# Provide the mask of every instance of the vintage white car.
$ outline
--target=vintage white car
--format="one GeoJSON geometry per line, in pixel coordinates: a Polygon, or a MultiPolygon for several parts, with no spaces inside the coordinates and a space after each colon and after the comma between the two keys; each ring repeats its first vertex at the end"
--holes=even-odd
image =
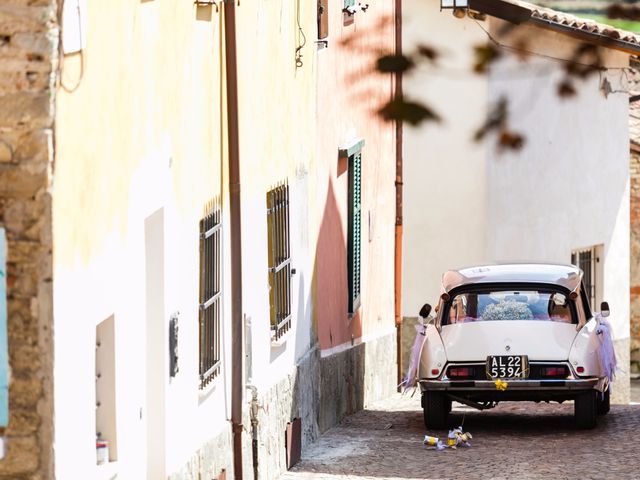
{"type": "Polygon", "coordinates": [[[582,270],[573,266],[528,264],[477,267],[448,272],[443,275],[442,290],[435,318],[429,318],[422,332],[424,339],[418,365],[417,379],[421,389],[425,425],[429,428],[445,428],[453,400],[481,410],[494,407],[500,401],[575,401],[575,422],[582,428],[594,428],[598,414],[609,412],[611,369],[615,370],[615,359],[609,326],[604,317],[608,316],[608,305],[603,301],[599,315],[592,313],[582,282],[582,270]]]}

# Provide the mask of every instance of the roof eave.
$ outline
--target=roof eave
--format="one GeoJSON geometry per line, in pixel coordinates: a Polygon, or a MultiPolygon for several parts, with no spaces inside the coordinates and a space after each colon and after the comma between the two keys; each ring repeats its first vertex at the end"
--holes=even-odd
{"type": "Polygon", "coordinates": [[[530,17],[527,23],[543,28],[559,32],[570,36],[579,40],[607,48],[618,50],[632,55],[636,55],[640,54],[640,46],[621,39],[615,39],[598,33],[585,31],[578,28],[565,25],[539,18],[534,17],[530,17]]]}
{"type": "Polygon", "coordinates": [[[516,24],[530,24],[542,28],[562,33],[582,41],[598,45],[607,48],[615,49],[632,55],[636,55],[640,54],[640,45],[628,42],[622,39],[617,39],[595,32],[591,32],[583,30],[578,27],[561,24],[550,20],[534,17],[531,10],[522,6],[503,0],[468,0],[469,8],[516,24]]]}

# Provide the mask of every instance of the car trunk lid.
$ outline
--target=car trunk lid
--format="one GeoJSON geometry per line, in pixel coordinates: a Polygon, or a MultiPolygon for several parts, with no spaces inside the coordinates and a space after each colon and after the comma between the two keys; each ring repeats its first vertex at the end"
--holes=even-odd
{"type": "Polygon", "coordinates": [[[448,362],[473,361],[485,361],[487,356],[496,355],[527,355],[530,360],[568,360],[570,348],[577,333],[575,324],[547,321],[519,320],[504,320],[450,324],[442,327],[441,335],[445,349],[448,362]]]}

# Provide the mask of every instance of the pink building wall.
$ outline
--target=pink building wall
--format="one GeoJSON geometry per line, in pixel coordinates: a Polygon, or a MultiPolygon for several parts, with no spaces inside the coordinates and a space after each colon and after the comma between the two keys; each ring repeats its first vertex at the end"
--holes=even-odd
{"type": "Polygon", "coordinates": [[[340,2],[330,2],[328,47],[317,53],[318,115],[319,128],[317,149],[319,225],[315,278],[316,323],[320,346],[323,351],[387,333],[393,329],[393,275],[395,196],[395,125],[381,121],[376,112],[393,93],[393,80],[391,76],[377,74],[374,69],[375,60],[380,54],[394,52],[393,0],[372,3],[366,12],[356,12],[353,24],[345,25],[340,2]],[[361,306],[352,317],[348,313],[347,238],[348,196],[348,163],[346,158],[339,158],[338,150],[355,139],[363,139],[365,144],[362,150],[362,203],[361,306]]]}

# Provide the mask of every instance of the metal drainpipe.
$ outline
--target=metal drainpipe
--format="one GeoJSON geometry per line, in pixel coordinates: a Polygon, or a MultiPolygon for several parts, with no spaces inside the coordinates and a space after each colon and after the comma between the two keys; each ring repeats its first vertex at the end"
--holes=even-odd
{"type": "Polygon", "coordinates": [[[250,407],[252,442],[253,464],[253,470],[254,480],[258,480],[258,469],[259,465],[258,456],[258,424],[259,426],[258,414],[259,406],[257,388],[249,383],[246,387],[252,391],[252,397],[250,407]]]}
{"type": "Polygon", "coordinates": [[[231,333],[232,337],[231,354],[231,418],[233,435],[234,479],[243,480],[242,443],[242,404],[244,385],[242,368],[243,362],[243,332],[242,303],[241,219],[240,174],[239,141],[238,100],[235,10],[235,0],[226,0],[224,4],[224,25],[227,110],[228,155],[230,208],[231,280],[231,333]]]}
{"type": "MultiPolygon", "coordinates": [[[[403,121],[396,121],[395,126],[396,170],[396,177],[395,181],[396,193],[395,249],[394,254],[394,303],[395,323],[397,331],[397,383],[399,386],[403,379],[402,356],[402,319],[401,315],[402,279],[402,245],[403,223],[403,121]]],[[[402,53],[402,0],[395,0],[395,52],[397,56],[402,53]]],[[[398,100],[402,98],[402,73],[398,71],[394,74],[395,82],[394,98],[398,100]]]]}

